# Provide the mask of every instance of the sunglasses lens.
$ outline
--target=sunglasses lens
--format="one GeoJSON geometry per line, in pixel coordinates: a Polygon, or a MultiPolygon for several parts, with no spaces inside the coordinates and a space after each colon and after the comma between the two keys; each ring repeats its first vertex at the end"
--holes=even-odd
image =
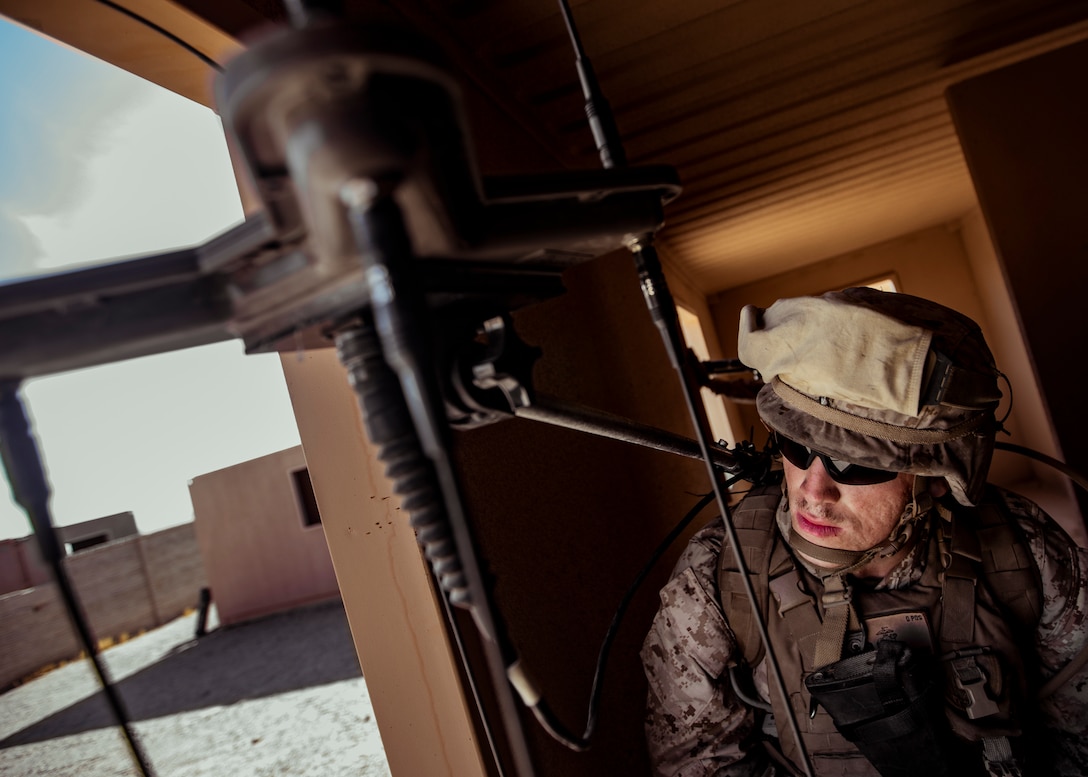
{"type": "Polygon", "coordinates": [[[807,470],[817,455],[821,460],[828,474],[835,482],[845,485],[870,485],[892,481],[898,473],[866,467],[835,459],[776,433],[775,437],[779,451],[789,462],[800,469],[807,470]]]}
{"type": "Polygon", "coordinates": [[[828,471],[833,480],[844,485],[872,485],[891,481],[896,478],[899,473],[853,465],[848,465],[846,469],[840,472],[836,472],[830,469],[828,471]]]}
{"type": "Polygon", "coordinates": [[[816,455],[812,450],[797,442],[776,433],[777,447],[783,456],[792,464],[801,469],[806,469],[810,466],[816,455]]]}

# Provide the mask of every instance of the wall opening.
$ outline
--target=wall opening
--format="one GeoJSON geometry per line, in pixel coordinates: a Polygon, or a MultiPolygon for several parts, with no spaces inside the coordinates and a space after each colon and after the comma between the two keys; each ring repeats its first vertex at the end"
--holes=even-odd
{"type": "Polygon", "coordinates": [[[304,526],[315,526],[321,524],[321,517],[307,467],[291,471],[293,484],[300,511],[301,518],[304,526]]]}
{"type": "Polygon", "coordinates": [[[109,538],[107,534],[101,533],[66,543],[66,549],[69,555],[98,545],[105,544],[109,538]]]}
{"type": "MultiPolygon", "coordinates": [[[[701,395],[712,433],[716,441],[725,441],[732,446],[737,442],[728,419],[723,399],[708,388],[701,388],[701,395]]],[[[697,315],[691,311],[678,305],[677,309],[680,325],[685,341],[700,360],[707,361],[710,357],[701,323],[697,315]]]]}

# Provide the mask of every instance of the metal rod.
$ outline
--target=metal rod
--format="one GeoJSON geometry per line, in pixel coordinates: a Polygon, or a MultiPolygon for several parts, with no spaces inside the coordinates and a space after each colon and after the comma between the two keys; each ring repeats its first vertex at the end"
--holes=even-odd
{"type": "Polygon", "coordinates": [[[769,677],[787,709],[786,721],[791,737],[795,740],[806,777],[814,777],[814,773],[778,660],[771,643],[765,617],[759,603],[720,479],[711,462],[709,443],[709,423],[698,386],[698,379],[692,359],[684,357],[690,352],[685,348],[676,308],[655,250],[647,237],[632,244],[631,249],[634,255],[645,299],[653,320],[660,332],[671,361],[678,372],[686,404],[696,432],[696,437],[713,486],[729,544],[732,550],[746,594],[752,606],[752,616],[764,645],[769,677]]]}
{"type": "MultiPolygon", "coordinates": [[[[649,313],[663,340],[667,354],[678,374],[686,405],[694,427],[701,455],[706,465],[728,538],[752,608],[752,615],[764,644],[771,677],[785,704],[788,727],[797,744],[806,776],[813,777],[813,771],[773,648],[770,643],[764,616],[759,606],[735,528],[731,519],[724,487],[711,457],[709,423],[699,390],[699,378],[683,338],[676,308],[650,234],[632,239],[627,245],[634,258],[641,288],[649,313]]],[[[559,1],[577,57],[578,72],[587,101],[586,110],[603,165],[607,167],[625,165],[626,155],[610,109],[600,92],[599,84],[584,53],[567,0],[559,1]]]]}
{"type": "MultiPolygon", "coordinates": [[[[516,408],[515,416],[606,438],[633,444],[694,459],[702,459],[703,455],[696,440],[624,418],[599,411],[589,409],[551,397],[537,395],[530,406],[516,408]]],[[[714,466],[733,474],[739,473],[743,465],[727,450],[717,445],[711,445],[709,451],[714,466]]]]}
{"type": "Polygon", "coordinates": [[[365,271],[371,303],[370,308],[383,359],[396,375],[419,447],[433,466],[432,475],[446,514],[442,517],[464,580],[459,602],[449,597],[450,604],[459,604],[470,611],[482,636],[481,645],[491,677],[515,773],[521,777],[534,777],[534,767],[508,676],[518,660],[498,611],[491,606],[464,506],[458,479],[450,455],[450,431],[430,352],[429,317],[422,292],[410,262],[414,258],[401,212],[393,198],[374,181],[359,179],[347,182],[340,193],[365,271]]]}

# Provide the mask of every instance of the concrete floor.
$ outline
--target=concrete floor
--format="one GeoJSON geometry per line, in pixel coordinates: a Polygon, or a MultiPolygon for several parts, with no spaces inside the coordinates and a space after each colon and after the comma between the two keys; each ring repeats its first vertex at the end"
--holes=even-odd
{"type": "MultiPolygon", "coordinates": [[[[105,651],[103,655],[121,695],[154,775],[158,777],[277,777],[284,775],[315,777],[388,777],[389,771],[341,604],[335,601],[212,631],[199,640],[194,639],[195,615],[187,616],[105,651]]],[[[0,774],[98,777],[139,775],[95,680],[90,663],[84,660],[64,666],[0,696],[0,774]]]]}

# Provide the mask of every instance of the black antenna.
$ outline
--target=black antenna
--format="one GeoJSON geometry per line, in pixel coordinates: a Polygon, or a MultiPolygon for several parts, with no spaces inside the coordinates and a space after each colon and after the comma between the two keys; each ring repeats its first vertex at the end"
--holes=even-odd
{"type": "Polygon", "coordinates": [[[121,728],[127,745],[141,775],[148,777],[152,772],[132,728],[123,703],[100,658],[96,642],[87,623],[62,560],[63,556],[53,528],[49,506],[50,493],[41,458],[29,421],[19,394],[19,382],[3,380],[0,384],[0,454],[12,491],[14,501],[23,508],[31,522],[43,558],[51,567],[62,599],[74,625],[79,643],[91,662],[112,713],[121,728]]]}
{"type": "MultiPolygon", "coordinates": [[[[679,376],[685,400],[723,521],[724,527],[751,606],[753,619],[765,647],[770,679],[785,702],[787,725],[797,745],[806,777],[814,774],[777,658],[772,648],[765,620],[759,605],[735,527],[731,519],[724,484],[711,459],[709,424],[699,390],[698,368],[694,356],[686,346],[679,325],[678,313],[652,240],[652,233],[630,240],[628,247],[634,257],[644,298],[653,322],[661,335],[668,355],[679,376]]],[[[567,0],[558,0],[576,53],[576,64],[586,101],[586,111],[602,163],[607,168],[626,165],[626,156],[608,103],[603,97],[593,69],[585,55],[567,0]]]]}
{"type": "Polygon", "coordinates": [[[576,56],[576,67],[586,100],[585,111],[604,168],[625,167],[627,163],[625,151],[610,106],[604,96],[591,63],[585,55],[579,34],[567,0],[560,0],[560,6],[576,56]]]}

